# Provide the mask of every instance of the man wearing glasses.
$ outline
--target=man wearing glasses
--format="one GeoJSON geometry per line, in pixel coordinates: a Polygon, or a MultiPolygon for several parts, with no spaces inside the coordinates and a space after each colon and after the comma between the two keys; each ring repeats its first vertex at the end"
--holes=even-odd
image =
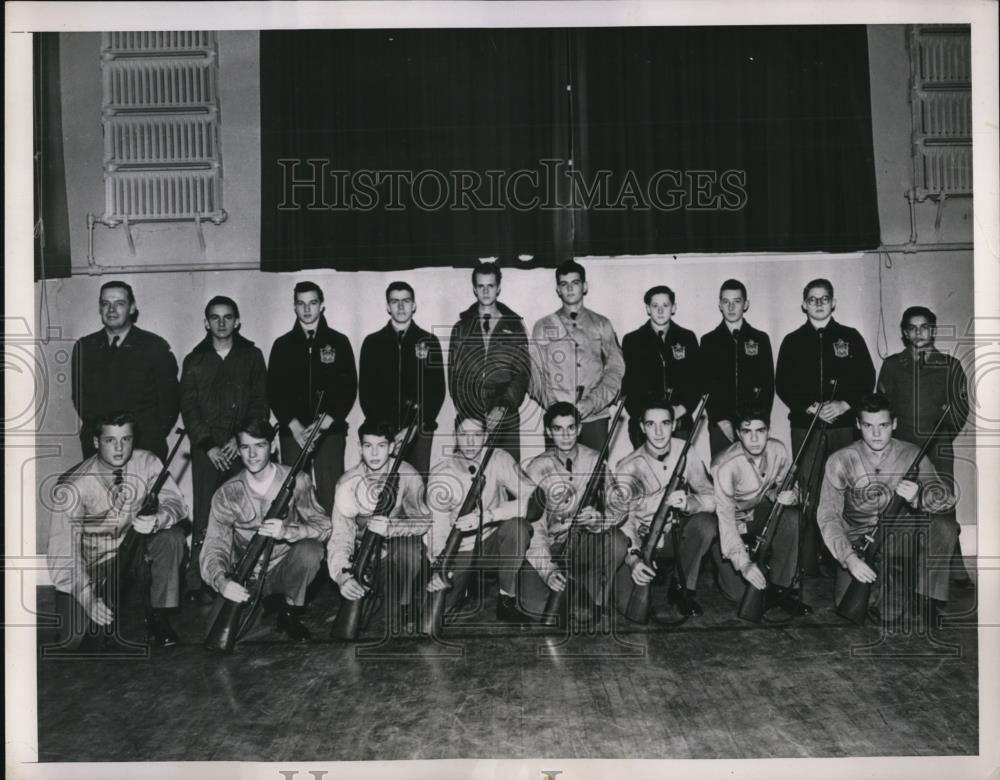
{"type": "Polygon", "coordinates": [[[788,407],[793,452],[798,452],[813,414],[819,409],[819,419],[827,425],[823,434],[813,436],[800,464],[801,483],[804,487],[803,514],[810,518],[803,530],[802,565],[808,575],[818,574],[817,558],[818,538],[814,512],[825,462],[829,454],[853,442],[853,416],[849,413],[861,396],[872,391],[875,381],[875,370],[865,341],[858,331],[832,319],[836,304],[832,282],[821,278],[810,281],[804,288],[802,308],[808,318],[802,326],[784,337],[779,350],[776,372],[776,392],[788,407]]]}

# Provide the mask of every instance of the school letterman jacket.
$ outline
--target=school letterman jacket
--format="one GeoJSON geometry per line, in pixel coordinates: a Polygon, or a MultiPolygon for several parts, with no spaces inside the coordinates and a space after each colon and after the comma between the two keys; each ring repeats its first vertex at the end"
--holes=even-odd
{"type": "Polygon", "coordinates": [[[708,418],[712,424],[722,420],[732,421],[741,403],[756,402],[765,412],[770,413],[774,396],[774,367],[771,343],[767,334],[753,327],[744,320],[735,338],[724,320],[712,331],[703,335],[700,345],[704,392],[709,393],[708,418]]]}

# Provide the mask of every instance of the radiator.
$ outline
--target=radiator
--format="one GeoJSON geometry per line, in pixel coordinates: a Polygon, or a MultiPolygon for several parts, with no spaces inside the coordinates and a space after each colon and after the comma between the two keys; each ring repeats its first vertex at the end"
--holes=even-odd
{"type": "Polygon", "coordinates": [[[100,221],[110,225],[148,221],[207,220],[219,225],[227,216],[222,206],[222,164],[219,137],[220,114],[218,96],[217,41],[214,33],[206,31],[104,32],[101,55],[103,98],[105,212],[100,221]]]}

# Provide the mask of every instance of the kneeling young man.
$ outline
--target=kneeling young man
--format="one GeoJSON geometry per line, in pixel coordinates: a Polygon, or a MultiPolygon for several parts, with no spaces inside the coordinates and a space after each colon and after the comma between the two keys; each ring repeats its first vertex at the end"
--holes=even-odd
{"type": "Polygon", "coordinates": [[[323,555],[323,543],[330,534],[330,523],[316,499],[311,479],[305,471],[298,474],[287,518],[263,520],[292,468],[272,461],[272,444],[276,431],[265,418],[249,418],[240,424],[236,437],[243,470],[220,486],[213,496],[200,566],[202,578],[224,597],[235,602],[246,602],[250,597],[249,589],[229,578],[228,573],[242,556],[255,533],[275,539],[264,581],[262,597],[272,596],[271,601],[277,613],[277,628],[294,641],[307,641],[312,637],[300,619],[308,587],[318,571],[323,555]]]}
{"type": "Polygon", "coordinates": [[[138,515],[148,492],[162,469],[162,462],[151,452],[134,448],[135,422],[130,414],[111,414],[96,419],[93,431],[94,453],[60,481],[56,490],[71,498],[52,518],[47,557],[51,579],[59,594],[59,610],[68,624],[63,626],[62,646],[76,648],[85,636],[95,634],[95,626],[105,627],[106,644],[115,648],[112,626],[123,604],[108,603],[109,593],[101,585],[117,563],[119,577],[136,561],[118,561],[118,549],[129,527],[146,537],[146,554],[151,562],[151,617],[147,626],[149,643],[163,648],[179,642],[165,612],[179,604],[180,568],[184,552],[184,532],[176,523],[187,516],[187,509],[178,487],[169,474],[159,494],[158,506],[154,514],[138,515]]]}
{"type": "Polygon", "coordinates": [[[759,407],[751,405],[741,407],[734,422],[737,440],[717,455],[712,463],[721,555],[717,561],[720,587],[731,600],[741,602],[746,587],[771,590],[767,604],[772,607],[779,606],[791,616],[811,615],[813,609],[796,598],[790,589],[797,571],[800,519],[798,487],[778,493],[778,488],[787,475],[791,462],[784,444],[769,436],[769,415],[759,407]],[[763,530],[775,502],[784,506],[774,534],[769,562],[770,584],[759,564],[751,560],[747,547],[763,530]]]}
{"type": "Polygon", "coordinates": [[[532,621],[519,610],[517,603],[517,582],[531,536],[531,526],[527,515],[528,507],[535,485],[506,450],[497,446],[485,468],[485,480],[479,502],[480,510],[458,516],[474,477],[480,469],[485,454],[486,432],[483,421],[476,417],[459,414],[455,424],[456,444],[454,453],[433,467],[428,482],[428,504],[433,520],[428,545],[432,561],[441,554],[453,525],[461,530],[464,536],[451,571],[451,584],[437,572],[426,587],[428,593],[451,587],[445,603],[450,610],[461,602],[470,576],[475,569],[491,568],[498,570],[499,594],[496,606],[496,617],[499,621],[518,624],[532,621]]]}
{"type": "MultiPolygon", "coordinates": [[[[642,560],[640,551],[649,532],[650,525],[677,464],[685,441],[671,437],[676,425],[672,403],[664,399],[647,403],[640,417],[640,430],[646,439],[641,446],[618,463],[615,469],[616,493],[627,499],[627,516],[620,529],[628,539],[630,549],[616,577],[616,599],[620,610],[624,611],[634,585],[647,585],[653,581],[656,571],[642,560]]],[[[702,560],[716,535],[715,498],[704,461],[689,448],[684,475],[685,488],[673,491],[667,498],[668,505],[676,509],[682,525],[680,551],[674,549],[669,527],[665,529],[661,542],[663,556],[676,556],[684,573],[684,583],[672,582],[669,591],[669,599],[683,615],[698,616],[703,614],[702,606],[695,600],[697,582],[702,560]]]]}
{"type": "MultiPolygon", "coordinates": [[[[901,534],[916,533],[915,558],[917,606],[922,607],[929,598],[927,608],[933,625],[937,611],[947,604],[949,573],[947,565],[928,570],[929,554],[947,562],[960,530],[954,516],[948,513],[956,501],[954,495],[926,456],[920,460],[916,480],[903,479],[919,453],[919,446],[893,438],[897,421],[888,399],[877,392],[861,397],[854,414],[862,439],[835,452],[827,461],[820,500],[817,520],[825,542],[842,567],[835,581],[835,603],[839,603],[852,578],[868,583],[874,583],[879,575],[853,548],[864,536],[876,529],[880,514],[896,494],[903,498],[926,525],[926,533],[918,532],[910,520],[896,532],[901,534]]],[[[887,564],[888,548],[883,548],[881,570],[888,575],[889,598],[882,599],[891,614],[882,614],[884,620],[900,619],[904,606],[902,598],[909,586],[904,579],[898,559],[887,564]]]]}
{"type": "MultiPolygon", "coordinates": [[[[550,592],[566,590],[567,572],[571,573],[578,589],[571,607],[578,621],[599,620],[607,603],[615,573],[628,549],[628,541],[622,533],[611,530],[617,518],[608,518],[590,503],[576,516],[591,476],[598,464],[599,452],[578,442],[582,416],[570,402],[556,402],[549,407],[544,416],[545,432],[554,445],[526,463],[525,472],[543,490],[546,498],[544,516],[533,524],[533,536],[526,556],[532,567],[522,571],[521,603],[533,614],[543,611],[550,592]],[[552,559],[567,556],[566,569],[560,569],[552,559]]],[[[603,488],[606,509],[611,480],[605,472],[603,488]]]]}
{"type": "Polygon", "coordinates": [[[335,489],[332,532],[327,549],[330,575],[339,588],[342,599],[355,601],[366,596],[367,590],[352,573],[350,560],[367,529],[386,539],[378,566],[387,565],[386,575],[376,578],[376,587],[383,589],[387,604],[400,606],[402,622],[406,624],[416,582],[422,572],[424,557],[422,538],[430,524],[430,515],[425,504],[423,484],[420,474],[406,461],[401,462],[398,471],[399,482],[393,506],[386,515],[374,515],[383,484],[391,468],[396,429],[390,422],[366,420],[358,429],[362,460],[342,475],[335,489]],[[385,594],[385,581],[391,583],[391,592],[385,594]]]}

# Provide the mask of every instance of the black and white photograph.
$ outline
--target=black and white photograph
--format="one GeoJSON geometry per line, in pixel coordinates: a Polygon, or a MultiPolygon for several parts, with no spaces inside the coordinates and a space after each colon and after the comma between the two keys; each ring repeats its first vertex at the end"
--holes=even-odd
{"type": "Polygon", "coordinates": [[[5,612],[7,777],[479,777],[483,778],[710,777],[989,777],[1000,763],[996,736],[999,382],[997,5],[710,2],[9,3],[6,8],[5,612]]]}

